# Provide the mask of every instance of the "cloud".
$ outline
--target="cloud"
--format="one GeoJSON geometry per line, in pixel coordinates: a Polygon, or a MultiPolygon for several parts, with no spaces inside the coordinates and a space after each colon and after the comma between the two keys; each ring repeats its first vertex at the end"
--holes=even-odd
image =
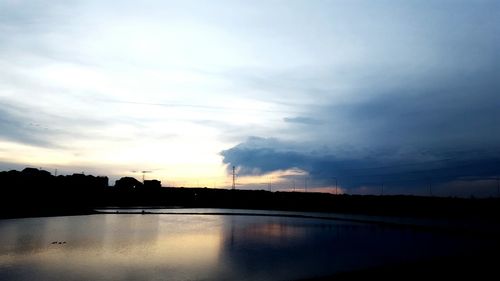
{"type": "MultiPolygon", "coordinates": [[[[398,11],[375,24],[383,29],[376,33],[370,32],[372,27],[357,30],[367,22],[359,21],[351,28],[359,31],[359,41],[369,41],[368,47],[359,49],[345,57],[347,61],[330,61],[330,54],[321,53],[326,63],[273,71],[258,69],[233,72],[231,77],[240,80],[257,91],[269,94],[269,99],[284,102],[301,112],[295,117],[284,116],[283,120],[287,125],[296,124],[301,126],[281,126],[257,135],[266,138],[277,138],[285,142],[292,140],[306,143],[311,147],[328,147],[325,153],[348,158],[346,151],[359,157],[377,155],[387,159],[407,157],[411,161],[439,158],[449,151],[471,151],[482,150],[486,154],[497,155],[500,150],[500,132],[497,128],[500,123],[498,96],[500,89],[500,58],[494,48],[500,45],[497,20],[486,3],[477,3],[466,8],[456,6],[447,11],[429,14],[430,6],[412,4],[393,7],[398,11]],[[415,13],[397,25],[397,18],[408,13],[407,8],[416,5],[415,13]],[[414,17],[418,14],[430,16],[430,21],[424,22],[414,17]],[[482,20],[461,21],[465,19],[478,19],[482,20]]],[[[332,52],[342,50],[338,45],[333,45],[332,52]]]]}
{"type": "Polygon", "coordinates": [[[315,119],[307,117],[297,116],[299,117],[286,117],[282,120],[287,123],[294,123],[299,124],[312,125],[324,123],[322,121],[315,119]]]}
{"type": "Polygon", "coordinates": [[[28,109],[24,108],[24,109],[3,103],[0,103],[0,139],[3,139],[30,145],[46,147],[51,147],[56,146],[51,136],[54,132],[44,124],[33,118],[26,117],[26,112],[28,109]]]}
{"type": "Polygon", "coordinates": [[[285,170],[295,168],[304,168],[310,160],[306,156],[296,152],[290,151],[281,151],[276,149],[272,144],[267,147],[250,147],[253,145],[246,143],[242,143],[230,149],[222,151],[221,154],[224,158],[224,163],[238,166],[240,169],[238,174],[245,175],[257,175],[279,170],[285,170]]]}
{"type": "Polygon", "coordinates": [[[317,105],[309,104],[303,108],[309,114],[326,121],[322,123],[312,122],[307,119],[284,119],[302,122],[300,127],[292,127],[279,129],[280,138],[251,138],[221,153],[225,164],[239,166],[241,174],[266,174],[274,171],[298,168],[328,186],[334,176],[339,179],[343,188],[354,193],[369,190],[378,190],[382,184],[392,185],[392,192],[420,194],[423,185],[444,185],[451,182],[461,181],[461,185],[473,185],[478,181],[498,176],[500,164],[500,114],[497,94],[500,90],[499,71],[498,66],[487,63],[481,69],[469,70],[457,66],[457,70],[431,75],[427,73],[400,73],[391,78],[378,79],[374,76],[365,77],[368,88],[355,89],[355,96],[363,96],[367,93],[366,98],[346,100],[339,104],[333,99],[328,99],[329,104],[317,105]],[[291,145],[289,139],[295,139],[291,145]]]}
{"type": "Polygon", "coordinates": [[[238,167],[238,174],[242,176],[251,175],[261,175],[281,170],[299,169],[308,173],[311,178],[321,182],[326,186],[330,186],[335,178],[348,190],[355,190],[360,187],[388,185],[406,186],[408,190],[417,186],[426,186],[430,184],[441,184],[457,180],[470,181],[482,180],[495,177],[500,166],[500,154],[494,155],[477,153],[453,152],[448,152],[445,159],[443,155],[433,155],[433,160],[412,159],[413,155],[399,158],[379,157],[379,155],[366,153],[357,155],[338,157],[327,151],[301,150],[290,150],[294,145],[287,144],[274,139],[265,139],[252,137],[245,142],[227,150],[222,151],[223,161],[230,166],[234,165],[238,167]]]}
{"type": "Polygon", "coordinates": [[[20,171],[27,167],[26,166],[26,165],[19,164],[19,163],[3,162],[1,158],[0,160],[0,171],[16,170],[20,171]]]}
{"type": "MultiPolygon", "coordinates": [[[[302,126],[291,126],[278,128],[261,139],[251,138],[221,153],[225,164],[241,166],[241,173],[268,173],[278,170],[298,168],[325,182],[331,181],[331,177],[341,177],[346,188],[354,189],[385,183],[395,183],[402,190],[412,191],[416,185],[439,184],[461,180],[472,184],[478,180],[493,177],[499,173],[500,157],[500,115],[498,94],[500,90],[500,58],[492,46],[500,46],[500,40],[494,34],[498,28],[488,24],[496,21],[487,13],[487,18],[482,24],[470,24],[460,23],[463,33],[450,32],[450,23],[456,21],[446,16],[440,19],[446,25],[432,31],[434,36],[440,35],[436,42],[422,41],[436,56],[432,59],[416,48],[414,56],[405,57],[403,61],[395,61],[386,56],[379,58],[367,58],[365,62],[321,68],[312,71],[280,72],[269,79],[258,81],[251,77],[247,78],[261,87],[277,93],[274,98],[281,95],[283,100],[292,101],[294,97],[304,113],[299,116],[314,116],[315,120],[325,120],[321,124],[301,117],[282,119],[287,123],[300,123],[302,126]],[[291,89],[299,93],[288,99],[291,89]],[[292,147],[289,140],[294,140],[292,147]]],[[[475,17],[479,16],[460,11],[460,17],[475,17]]],[[[429,27],[422,23],[418,27],[425,29],[429,27]]]]}
{"type": "MultiPolygon", "coordinates": [[[[214,1],[204,4],[187,1],[149,1],[145,3],[122,1],[120,7],[101,1],[42,2],[2,1],[0,7],[0,137],[7,141],[44,147],[64,143],[76,154],[87,151],[97,165],[118,157],[132,161],[155,162],[169,161],[174,157],[142,152],[146,148],[168,148],[184,161],[194,148],[205,148],[204,154],[213,156],[210,164],[219,167],[217,153],[222,149],[223,163],[238,165],[242,173],[252,175],[297,168],[325,182],[332,175],[343,176],[345,184],[353,188],[380,181],[421,181],[431,169],[439,169],[443,181],[461,176],[482,177],[491,174],[500,150],[498,95],[500,91],[499,25],[499,1],[375,1],[292,1],[285,6],[279,1],[238,2],[214,1]]],[[[19,158],[13,151],[9,158],[19,158]]]]}

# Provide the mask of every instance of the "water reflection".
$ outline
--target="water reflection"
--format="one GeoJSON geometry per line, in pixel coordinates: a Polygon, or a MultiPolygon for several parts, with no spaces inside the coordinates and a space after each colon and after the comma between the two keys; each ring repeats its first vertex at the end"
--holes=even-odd
{"type": "Polygon", "coordinates": [[[392,228],[358,223],[342,222],[334,222],[314,219],[276,218],[261,218],[257,221],[252,218],[244,217],[228,217],[227,221],[221,261],[239,275],[241,280],[285,280],[327,275],[337,272],[354,270],[433,257],[450,255],[464,248],[463,240],[457,238],[444,236],[427,232],[418,232],[407,229],[392,228]]]}
{"type": "Polygon", "coordinates": [[[36,274],[23,280],[52,280],[56,275],[63,280],[128,279],[136,275],[137,280],[155,280],[167,276],[173,280],[184,280],[189,274],[195,276],[200,275],[216,266],[221,236],[216,226],[221,224],[221,218],[174,217],[166,219],[162,216],[120,215],[99,215],[95,216],[67,217],[8,220],[0,222],[0,280],[8,280],[2,277],[13,277],[17,279],[36,269],[36,274]],[[53,244],[54,241],[64,241],[64,244],[53,244]],[[200,227],[205,231],[200,231],[200,227]]]}
{"type": "Polygon", "coordinates": [[[0,280],[212,280],[285,280],[308,277],[420,258],[449,254],[467,244],[462,239],[424,232],[376,226],[367,224],[310,219],[277,217],[199,215],[171,215],[108,214],[102,215],[4,220],[0,222],[0,280]],[[60,244],[54,241],[67,242],[60,244]]]}
{"type": "MultiPolygon", "coordinates": [[[[331,267],[339,263],[336,259],[350,252],[342,253],[341,247],[346,246],[345,227],[354,228],[356,226],[339,224],[326,224],[321,221],[316,221],[310,224],[291,219],[267,219],[263,222],[246,224],[239,219],[230,219],[231,229],[231,237],[224,239],[226,247],[223,252],[225,262],[231,264],[231,267],[250,280],[265,280],[269,279],[282,280],[289,278],[309,277],[313,274],[320,275],[329,273],[331,267]]],[[[355,245],[348,245],[351,251],[355,245]]],[[[346,257],[341,258],[345,261],[346,257]]]]}

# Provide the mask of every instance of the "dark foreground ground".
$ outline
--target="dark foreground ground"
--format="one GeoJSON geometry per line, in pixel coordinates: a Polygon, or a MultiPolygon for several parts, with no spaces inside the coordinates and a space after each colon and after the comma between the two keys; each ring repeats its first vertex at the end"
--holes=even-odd
{"type": "Polygon", "coordinates": [[[474,254],[443,258],[439,258],[418,262],[408,263],[357,271],[351,272],[346,272],[333,275],[301,280],[301,281],[358,280],[381,280],[385,281],[390,280],[465,280],[499,280],[500,276],[499,263],[499,251],[494,252],[492,251],[487,253],[483,252],[474,254]]]}
{"type": "Polygon", "coordinates": [[[200,188],[172,188],[162,187],[155,189],[129,189],[121,190],[114,187],[103,187],[99,189],[88,189],[69,186],[65,187],[50,188],[38,186],[28,188],[0,186],[0,218],[36,216],[81,214],[91,213],[93,209],[107,207],[129,207],[133,206],[152,207],[216,208],[277,210],[344,213],[383,216],[412,217],[445,218],[459,218],[484,219],[500,221],[500,198],[486,198],[482,199],[466,198],[407,196],[400,195],[386,196],[337,195],[325,193],[286,192],[272,192],[260,190],[235,190],[200,188]]]}

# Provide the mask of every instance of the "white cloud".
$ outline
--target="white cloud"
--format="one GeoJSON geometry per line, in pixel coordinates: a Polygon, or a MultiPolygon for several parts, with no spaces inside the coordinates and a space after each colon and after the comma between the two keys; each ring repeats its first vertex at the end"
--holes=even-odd
{"type": "MultiPolygon", "coordinates": [[[[498,72],[498,2],[480,2],[362,1],[145,1],[141,2],[65,1],[48,3],[43,1],[5,1],[0,4],[0,103],[23,109],[22,117],[9,111],[9,124],[0,137],[16,150],[2,153],[2,162],[20,162],[17,152],[27,145],[33,148],[32,163],[44,160],[58,164],[117,164],[127,162],[137,166],[184,163],[177,173],[186,175],[190,165],[224,178],[219,152],[255,135],[330,149],[351,146],[360,154],[371,149],[403,143],[415,150],[416,135],[423,134],[422,143],[433,143],[428,130],[418,130],[418,126],[431,125],[440,120],[447,123],[472,107],[487,109],[485,115],[496,118],[487,107],[481,107],[485,95],[474,90],[495,89],[499,85],[490,79],[478,79],[484,73],[494,76],[498,72]],[[406,120],[417,128],[410,133],[397,120],[403,112],[397,109],[398,105],[407,110],[420,109],[406,104],[428,95],[429,91],[442,98],[429,118],[416,115],[406,120]],[[35,119],[49,129],[47,133],[11,126],[35,119]],[[42,149],[29,133],[45,142],[61,143],[62,151],[42,149]],[[380,109],[388,97],[394,97],[392,106],[380,109]],[[454,95],[454,106],[443,105],[454,95]],[[282,121],[302,119],[302,124],[282,121]],[[459,91],[452,85],[459,85],[465,91],[459,91]],[[397,130],[390,137],[391,125],[397,130]],[[314,120],[321,120],[320,124],[308,124],[314,120]],[[478,98],[470,98],[472,91],[478,98]]],[[[459,127],[447,126],[440,135],[444,144],[455,143],[462,131],[459,127]]],[[[498,134],[488,135],[487,121],[476,138],[486,138],[490,144],[498,138],[498,134]]],[[[480,119],[469,118],[468,129],[480,119]]],[[[472,138],[462,137],[463,144],[472,138]]]]}

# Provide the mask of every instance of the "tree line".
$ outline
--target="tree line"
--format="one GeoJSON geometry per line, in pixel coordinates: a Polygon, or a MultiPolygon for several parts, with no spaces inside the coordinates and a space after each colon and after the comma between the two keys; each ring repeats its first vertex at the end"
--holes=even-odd
{"type": "Polygon", "coordinates": [[[105,207],[126,207],[135,206],[150,207],[237,208],[352,213],[375,215],[440,217],[487,216],[499,217],[500,211],[500,200],[496,198],[477,199],[392,195],[388,196],[360,195],[337,195],[325,193],[301,192],[288,192],[257,190],[239,190],[203,188],[180,188],[162,187],[159,180],[147,180],[141,182],[131,177],[123,177],[116,181],[114,185],[109,185],[109,177],[78,174],[56,176],[44,170],[26,167],[23,171],[0,171],[0,218],[35,216],[83,214],[95,213],[95,209],[105,207]]]}

